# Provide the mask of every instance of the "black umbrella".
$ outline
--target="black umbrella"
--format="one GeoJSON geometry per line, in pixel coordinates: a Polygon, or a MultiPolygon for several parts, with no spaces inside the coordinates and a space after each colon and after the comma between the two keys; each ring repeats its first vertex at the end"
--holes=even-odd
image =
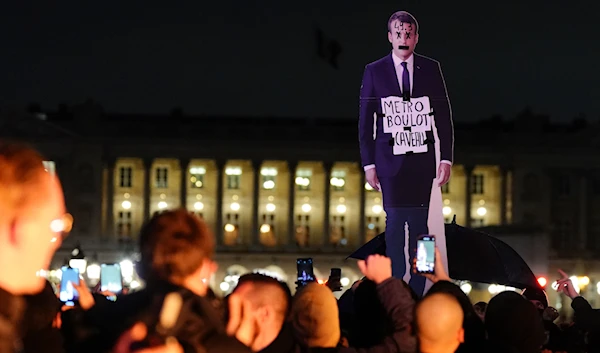
{"type": "MultiPolygon", "coordinates": [[[[454,222],[445,225],[446,244],[449,270],[449,275],[452,279],[503,285],[519,288],[532,287],[539,287],[536,277],[521,256],[507,244],[492,236],[482,232],[459,226],[454,222]]],[[[348,258],[363,259],[372,254],[386,254],[385,233],[381,233],[351,254],[348,258]]]]}

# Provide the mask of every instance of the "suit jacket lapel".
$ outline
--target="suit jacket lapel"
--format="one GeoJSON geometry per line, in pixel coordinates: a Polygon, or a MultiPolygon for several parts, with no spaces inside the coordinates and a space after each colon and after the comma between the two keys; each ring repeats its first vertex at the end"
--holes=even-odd
{"type": "Polygon", "coordinates": [[[413,53],[413,59],[414,57],[413,66],[413,73],[412,88],[411,97],[420,97],[423,95],[421,94],[419,82],[420,84],[421,69],[419,65],[420,65],[420,60],[416,53],[413,53]]]}
{"type": "Polygon", "coordinates": [[[387,56],[386,73],[385,73],[388,78],[389,90],[393,93],[391,95],[402,96],[400,85],[394,64],[391,53],[387,56]]]}

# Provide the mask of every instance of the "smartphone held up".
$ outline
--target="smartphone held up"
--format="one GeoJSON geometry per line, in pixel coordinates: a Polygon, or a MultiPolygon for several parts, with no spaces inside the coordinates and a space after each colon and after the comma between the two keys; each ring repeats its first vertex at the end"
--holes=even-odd
{"type": "Polygon", "coordinates": [[[435,254],[436,244],[434,235],[421,235],[417,240],[417,245],[415,257],[415,272],[419,274],[433,274],[435,271],[435,254]]]}

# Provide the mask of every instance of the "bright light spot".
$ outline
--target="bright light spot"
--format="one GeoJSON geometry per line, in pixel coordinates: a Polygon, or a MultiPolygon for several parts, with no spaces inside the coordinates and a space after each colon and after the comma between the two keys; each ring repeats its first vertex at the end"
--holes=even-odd
{"type": "Polygon", "coordinates": [[[233,195],[232,198],[235,202],[236,201],[239,199],[239,196],[237,195],[233,195]]]}
{"type": "Polygon", "coordinates": [[[83,274],[85,272],[87,264],[87,261],[84,259],[70,259],[69,262],[69,266],[78,270],[80,274],[83,274]]]}
{"type": "Polygon", "coordinates": [[[203,203],[198,201],[194,203],[194,209],[198,211],[203,210],[204,206],[204,204],[203,203]]]}
{"type": "Polygon", "coordinates": [[[57,240],[56,236],[55,238],[54,236],[51,240],[52,243],[56,242],[57,240]]]}
{"type": "Polygon", "coordinates": [[[476,212],[480,216],[485,216],[487,212],[486,208],[484,207],[479,207],[476,212]]]}
{"type": "Polygon", "coordinates": [[[162,193],[160,194],[160,198],[164,200],[165,198],[166,200],[166,194],[162,193]]]}
{"type": "MultiPolygon", "coordinates": [[[[555,281],[551,284],[551,288],[554,290],[557,290],[558,289],[558,285],[557,281],[555,281]]],[[[600,282],[599,283],[600,285],[600,282]]]]}
{"type": "Polygon", "coordinates": [[[277,174],[277,169],[275,168],[262,168],[261,171],[261,175],[266,176],[276,176],[277,174]]]}
{"type": "Polygon", "coordinates": [[[576,276],[572,276],[568,279],[570,279],[573,285],[573,286],[577,293],[581,292],[580,291],[580,287],[578,282],[578,278],[576,276]]]}
{"type": "Polygon", "coordinates": [[[516,291],[516,288],[502,285],[493,284],[488,287],[488,292],[489,290],[490,294],[497,294],[506,291],[516,291]]]}
{"type": "Polygon", "coordinates": [[[231,210],[235,211],[239,211],[240,209],[240,204],[236,202],[235,202],[230,205],[231,210]]]}
{"type": "Polygon", "coordinates": [[[124,200],[126,201],[123,201],[121,205],[123,209],[127,209],[126,210],[130,209],[132,205],[130,201],[124,200]]]}
{"type": "MultiPolygon", "coordinates": [[[[51,231],[57,233],[64,231],[65,227],[65,222],[61,219],[57,219],[55,220],[53,220],[50,224],[51,231]]],[[[76,255],[75,253],[74,257],[76,255]]]]}
{"type": "Polygon", "coordinates": [[[270,225],[268,224],[263,224],[262,226],[261,224],[260,231],[262,233],[268,233],[271,229],[270,225]]]}
{"type": "Polygon", "coordinates": [[[443,207],[442,212],[443,210],[443,215],[447,216],[451,214],[452,213],[452,209],[448,206],[444,206],[446,207],[443,207]]]}
{"type": "Polygon", "coordinates": [[[596,284],[598,294],[600,295],[600,282],[598,282],[597,285],[596,284]]]}
{"type": "Polygon", "coordinates": [[[196,188],[201,188],[203,185],[202,181],[198,180],[197,179],[194,184],[196,188]]]}
{"type": "Polygon", "coordinates": [[[325,284],[325,281],[321,279],[319,279],[317,280],[318,284],[322,284],[321,285],[325,284]]]}
{"type": "Polygon", "coordinates": [[[366,183],[365,184],[365,189],[368,191],[374,190],[373,189],[368,182],[366,183]]]}
{"type": "Polygon", "coordinates": [[[468,295],[472,289],[472,287],[470,283],[463,283],[460,287],[463,292],[468,295]]]}
{"type": "Polygon", "coordinates": [[[297,185],[302,186],[308,186],[310,183],[310,179],[306,177],[296,177],[295,182],[297,185]]]}
{"type": "Polygon", "coordinates": [[[301,207],[302,211],[306,213],[310,212],[311,211],[311,207],[310,204],[303,204],[301,207]]]}
{"type": "Polygon", "coordinates": [[[134,273],[134,266],[131,260],[126,259],[120,262],[121,272],[124,278],[125,277],[133,277],[134,273]]]}
{"type": "Polygon", "coordinates": [[[275,182],[271,180],[268,180],[263,183],[263,188],[266,189],[273,189],[275,186],[275,182]]]}
{"type": "Polygon", "coordinates": [[[158,204],[158,208],[161,209],[165,209],[169,206],[168,205],[165,201],[160,201],[158,204]]]}
{"type": "Polygon", "coordinates": [[[242,171],[240,167],[227,167],[225,172],[227,176],[228,175],[241,175],[242,173],[242,171]]]}
{"type": "Polygon", "coordinates": [[[589,285],[590,281],[589,277],[585,276],[581,277],[578,277],[578,285],[582,287],[589,285]]]}
{"type": "Polygon", "coordinates": [[[134,280],[132,282],[131,280],[130,287],[132,289],[136,289],[140,287],[141,285],[138,281],[134,280]]]}
{"type": "Polygon", "coordinates": [[[444,199],[443,203],[445,204],[443,205],[449,205],[450,204],[450,200],[448,199],[444,199]]]}
{"type": "Polygon", "coordinates": [[[479,205],[481,206],[485,205],[485,201],[483,199],[479,201],[479,205]]]}
{"type": "Polygon", "coordinates": [[[129,199],[130,198],[130,194],[128,193],[124,193],[124,197],[125,199],[129,199]]]}
{"type": "Polygon", "coordinates": [[[191,167],[189,170],[190,174],[204,174],[206,173],[206,169],[203,167],[191,167]]]}
{"type": "Polygon", "coordinates": [[[340,280],[342,286],[346,287],[347,286],[350,284],[350,279],[346,277],[342,277],[340,280]]]}
{"type": "Polygon", "coordinates": [[[547,279],[544,277],[539,277],[537,280],[538,282],[541,287],[545,287],[547,284],[547,279]]]}
{"type": "Polygon", "coordinates": [[[340,213],[345,213],[347,209],[348,208],[344,205],[338,205],[336,208],[337,212],[340,213]]]}
{"type": "Polygon", "coordinates": [[[269,212],[274,212],[276,208],[275,204],[271,203],[268,203],[266,206],[266,210],[269,212]]]}
{"type": "Polygon", "coordinates": [[[100,266],[97,264],[92,264],[88,266],[86,270],[87,276],[90,279],[99,279],[100,277],[100,266]]]}
{"type": "Polygon", "coordinates": [[[124,276],[123,278],[123,282],[126,284],[130,284],[133,280],[133,278],[129,276],[127,277],[124,276]]]}
{"type": "Polygon", "coordinates": [[[380,214],[382,211],[383,210],[381,206],[379,205],[374,205],[372,208],[372,212],[376,214],[380,214]]]}
{"type": "Polygon", "coordinates": [[[226,232],[233,232],[235,230],[235,226],[231,224],[226,224],[224,228],[226,232]]]}
{"type": "Polygon", "coordinates": [[[221,282],[219,288],[220,286],[220,289],[224,292],[228,291],[230,287],[230,284],[226,282],[221,282]]]}
{"type": "Polygon", "coordinates": [[[345,185],[345,181],[343,178],[339,178],[335,177],[330,179],[330,184],[336,187],[342,187],[345,185]]]}

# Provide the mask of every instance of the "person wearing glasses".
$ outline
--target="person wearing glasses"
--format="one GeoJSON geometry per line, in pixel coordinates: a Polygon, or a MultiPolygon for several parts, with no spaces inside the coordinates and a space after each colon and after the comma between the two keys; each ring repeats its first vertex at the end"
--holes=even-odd
{"type": "MultiPolygon", "coordinates": [[[[0,353],[11,353],[20,351],[22,346],[19,327],[25,308],[23,296],[40,293],[45,287],[46,279],[38,274],[41,270],[48,270],[52,257],[72,228],[73,218],[67,212],[61,184],[57,177],[50,173],[44,168],[42,156],[34,149],[24,144],[0,140],[0,353]]],[[[130,342],[144,339],[147,331],[143,324],[139,324],[126,331],[112,350],[116,353],[129,353],[130,342]]],[[[145,353],[171,352],[176,353],[182,352],[181,345],[174,345],[157,347],[145,353]]]]}
{"type": "Polygon", "coordinates": [[[24,309],[22,295],[35,294],[43,290],[46,280],[36,274],[41,270],[47,270],[55,252],[60,247],[63,238],[71,228],[72,218],[66,212],[64,197],[59,180],[45,170],[42,156],[30,147],[19,144],[0,141],[0,352],[12,352],[18,349],[18,336],[16,328],[24,309]]]}

